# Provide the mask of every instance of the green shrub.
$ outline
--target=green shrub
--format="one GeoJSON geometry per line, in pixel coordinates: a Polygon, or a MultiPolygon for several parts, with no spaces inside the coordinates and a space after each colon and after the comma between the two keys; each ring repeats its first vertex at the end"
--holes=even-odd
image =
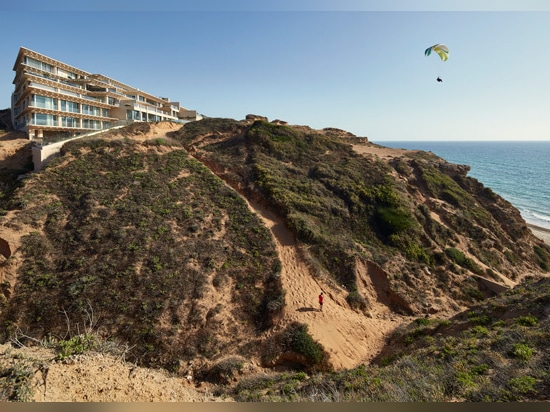
{"type": "Polygon", "coordinates": [[[67,340],[63,340],[58,343],[58,353],[56,359],[60,360],[64,359],[73,355],[81,354],[87,351],[95,349],[97,347],[98,343],[96,336],[89,334],[75,336],[67,340]]]}
{"type": "Polygon", "coordinates": [[[474,378],[471,373],[465,372],[458,372],[456,377],[456,381],[462,386],[468,388],[475,387],[475,382],[474,378]]]}
{"type": "Polygon", "coordinates": [[[514,344],[511,354],[512,355],[517,358],[524,362],[528,362],[533,356],[535,351],[526,344],[522,343],[516,343],[518,344],[514,344]]]}
{"type": "Polygon", "coordinates": [[[538,245],[534,245],[534,251],[537,258],[538,263],[541,268],[542,269],[547,272],[550,271],[550,259],[548,251],[542,247],[538,245]]]}
{"type": "Polygon", "coordinates": [[[523,316],[519,317],[515,320],[518,325],[527,326],[536,326],[538,322],[537,318],[531,315],[526,315],[528,316],[523,316]]]}
{"type": "Polygon", "coordinates": [[[425,326],[430,324],[430,319],[426,318],[416,318],[414,322],[419,325],[423,325],[425,326]]]}
{"type": "Polygon", "coordinates": [[[485,364],[482,364],[475,366],[471,369],[471,373],[475,375],[482,375],[486,373],[489,369],[489,365],[485,364]]]}
{"type": "Polygon", "coordinates": [[[400,232],[389,236],[390,244],[402,251],[405,256],[410,260],[428,264],[429,265],[433,264],[434,259],[426,249],[419,244],[415,242],[413,238],[410,233],[406,232],[400,232]]]}
{"type": "Polygon", "coordinates": [[[449,248],[445,249],[445,254],[455,263],[462,266],[464,263],[466,259],[466,257],[463,252],[455,248],[449,248]]]}
{"type": "Polygon", "coordinates": [[[534,390],[534,386],[536,382],[536,379],[530,376],[521,376],[512,378],[508,381],[508,385],[511,390],[517,393],[526,394],[534,390]]]}
{"type": "Polygon", "coordinates": [[[356,291],[352,291],[347,295],[346,300],[351,308],[355,309],[364,310],[367,308],[367,301],[359,292],[355,290],[356,291]]]}
{"type": "Polygon", "coordinates": [[[455,248],[445,248],[445,254],[455,263],[477,274],[483,274],[483,270],[473,260],[469,258],[461,251],[455,248]]]}
{"type": "Polygon", "coordinates": [[[411,214],[407,211],[398,207],[390,206],[380,206],[376,211],[377,225],[381,233],[388,238],[392,235],[403,232],[414,226],[415,222],[411,214]]]}
{"type": "Polygon", "coordinates": [[[33,394],[32,379],[35,373],[35,369],[30,363],[17,360],[18,361],[13,361],[11,365],[6,365],[0,364],[0,402],[27,402],[31,400],[33,394]]]}
{"type": "Polygon", "coordinates": [[[312,338],[308,331],[308,326],[305,324],[301,324],[297,322],[293,322],[284,333],[283,341],[285,346],[289,349],[303,355],[312,365],[321,363],[325,356],[323,347],[312,338]]]}
{"type": "Polygon", "coordinates": [[[473,334],[485,336],[487,336],[489,333],[488,329],[486,327],[479,325],[477,325],[471,330],[473,334]]]}
{"type": "Polygon", "coordinates": [[[467,313],[467,316],[470,322],[477,325],[482,325],[486,326],[491,324],[492,320],[489,316],[484,314],[480,314],[474,311],[467,313]]]}

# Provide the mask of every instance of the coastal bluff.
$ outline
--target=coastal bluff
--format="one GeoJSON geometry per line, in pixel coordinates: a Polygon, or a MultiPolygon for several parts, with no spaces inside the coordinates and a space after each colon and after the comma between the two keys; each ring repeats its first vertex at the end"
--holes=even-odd
{"type": "Polygon", "coordinates": [[[242,120],[210,118],[180,126],[162,122],[118,129],[94,137],[67,142],[60,156],[39,173],[24,169],[29,159],[28,143],[4,134],[1,147],[11,146],[6,162],[19,158],[25,162],[2,177],[6,194],[0,234],[2,241],[0,321],[9,326],[1,334],[2,343],[18,341],[27,345],[53,336],[62,341],[86,331],[100,340],[109,339],[127,344],[124,358],[141,366],[168,370],[192,385],[239,381],[248,376],[297,368],[308,373],[351,369],[374,361],[396,331],[419,318],[450,318],[529,279],[546,278],[550,261],[550,247],[533,233],[512,205],[468,175],[468,165],[453,165],[431,153],[387,148],[336,128],[317,129],[256,116],[242,120]],[[319,345],[319,352],[304,354],[291,347],[290,336],[306,336],[319,345]],[[327,300],[322,314],[317,311],[315,298],[323,290],[327,300]]]}

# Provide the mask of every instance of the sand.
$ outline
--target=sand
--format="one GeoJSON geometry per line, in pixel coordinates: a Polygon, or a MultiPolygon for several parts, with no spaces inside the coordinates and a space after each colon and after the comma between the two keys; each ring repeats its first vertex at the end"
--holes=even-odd
{"type": "Polygon", "coordinates": [[[550,229],[545,228],[538,226],[530,224],[528,224],[528,226],[532,233],[537,237],[542,240],[547,244],[550,245],[550,229]]]}
{"type": "Polygon", "coordinates": [[[277,332],[293,321],[307,324],[309,332],[315,340],[321,343],[330,356],[330,361],[335,369],[351,368],[367,362],[377,355],[384,346],[387,337],[396,327],[412,320],[395,314],[384,303],[373,301],[370,306],[369,316],[350,308],[346,300],[347,291],[333,282],[313,272],[303,259],[292,234],[286,227],[280,218],[262,207],[249,201],[249,205],[262,219],[273,234],[282,264],[281,276],[286,295],[285,316],[272,332],[277,332]],[[318,296],[322,291],[324,295],[323,311],[319,311],[318,296]]]}

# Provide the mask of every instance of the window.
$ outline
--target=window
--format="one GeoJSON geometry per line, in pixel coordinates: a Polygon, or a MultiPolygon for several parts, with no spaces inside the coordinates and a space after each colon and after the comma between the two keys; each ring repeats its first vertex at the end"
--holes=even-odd
{"type": "Polygon", "coordinates": [[[38,95],[32,95],[31,100],[31,106],[47,109],[57,110],[57,99],[38,95]]]}
{"type": "Polygon", "coordinates": [[[60,68],[58,68],[57,71],[58,76],[65,78],[72,79],[77,79],[77,75],[74,73],[66,71],[60,68]]]}
{"type": "Polygon", "coordinates": [[[80,113],[79,107],[79,103],[63,100],[61,100],[61,111],[76,113],[80,113]]]}
{"type": "Polygon", "coordinates": [[[54,68],[53,66],[43,62],[27,57],[25,58],[25,63],[30,66],[43,71],[51,73],[54,73],[54,68]]]}
{"type": "Polygon", "coordinates": [[[82,128],[90,129],[94,129],[94,130],[102,128],[100,126],[100,122],[96,120],[84,119],[82,119],[82,128]]]}
{"type": "Polygon", "coordinates": [[[79,127],[78,120],[78,119],[71,117],[62,116],[61,118],[63,127],[79,127]]]}
{"type": "Polygon", "coordinates": [[[57,116],[55,116],[47,114],[36,113],[32,113],[32,115],[31,124],[35,125],[48,126],[57,126],[57,116]]]}
{"type": "Polygon", "coordinates": [[[92,106],[85,104],[83,104],[82,107],[82,113],[84,114],[98,116],[100,111],[98,107],[92,106]]]}

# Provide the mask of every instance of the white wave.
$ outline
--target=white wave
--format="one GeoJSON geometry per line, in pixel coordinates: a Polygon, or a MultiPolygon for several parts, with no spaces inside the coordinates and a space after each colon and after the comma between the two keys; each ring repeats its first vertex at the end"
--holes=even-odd
{"type": "Polygon", "coordinates": [[[550,216],[546,215],[544,215],[534,212],[532,212],[532,214],[534,217],[543,221],[550,222],[550,216]]]}

